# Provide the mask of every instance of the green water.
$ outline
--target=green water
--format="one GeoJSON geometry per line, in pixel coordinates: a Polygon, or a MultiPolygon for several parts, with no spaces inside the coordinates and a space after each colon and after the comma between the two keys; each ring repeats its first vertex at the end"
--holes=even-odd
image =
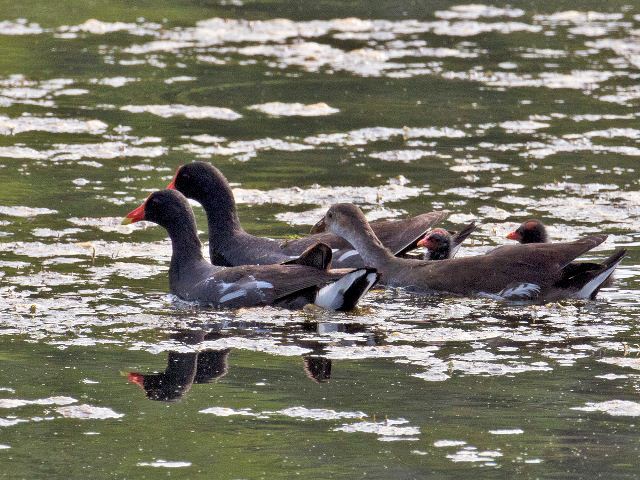
{"type": "MultiPolygon", "coordinates": [[[[640,263],[639,107],[640,8],[632,2],[494,2],[492,7],[455,2],[210,2],[65,1],[0,2],[0,458],[0,478],[412,479],[417,478],[636,478],[639,467],[640,365],[637,322],[640,263]],[[545,221],[555,242],[595,232],[609,233],[609,239],[588,258],[605,258],[616,246],[629,249],[612,286],[601,291],[598,301],[537,305],[503,304],[484,299],[418,298],[399,291],[372,291],[356,313],[284,312],[273,308],[210,313],[177,303],[166,293],[169,246],[161,230],[152,226],[119,226],[119,220],[150,192],[167,184],[180,163],[202,159],[216,164],[234,185],[242,224],[253,233],[275,237],[301,235],[336,201],[355,201],[373,218],[407,216],[439,208],[452,211],[446,226],[456,227],[475,219],[482,225],[458,255],[477,255],[507,242],[503,237],[522,220],[535,216],[545,221]],[[164,371],[170,392],[148,387],[149,394],[127,379],[164,371]]],[[[195,211],[201,229],[206,224],[200,208],[195,211]]]]}

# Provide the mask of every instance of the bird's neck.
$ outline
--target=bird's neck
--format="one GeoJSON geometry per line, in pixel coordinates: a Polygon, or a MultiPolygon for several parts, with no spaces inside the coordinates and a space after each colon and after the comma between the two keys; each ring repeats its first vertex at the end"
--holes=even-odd
{"type": "Polygon", "coordinates": [[[199,262],[204,260],[202,253],[202,244],[198,237],[195,225],[185,221],[174,224],[167,229],[172,243],[172,255],[171,264],[185,265],[199,262]]]}
{"type": "Polygon", "coordinates": [[[206,212],[210,238],[222,241],[240,233],[244,232],[241,226],[232,192],[230,188],[226,186],[224,194],[212,195],[205,196],[200,203],[201,203],[206,212]]]}
{"type": "Polygon", "coordinates": [[[374,267],[384,275],[384,270],[388,268],[395,258],[389,250],[380,242],[375,233],[366,222],[357,223],[356,228],[349,229],[348,231],[333,232],[341,236],[351,244],[358,252],[362,258],[366,266],[374,267]]]}

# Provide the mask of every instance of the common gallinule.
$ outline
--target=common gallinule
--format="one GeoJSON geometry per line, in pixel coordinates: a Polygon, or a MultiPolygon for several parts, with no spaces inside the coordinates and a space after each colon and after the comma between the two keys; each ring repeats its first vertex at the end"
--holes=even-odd
{"type": "Polygon", "coordinates": [[[325,245],[319,244],[310,247],[298,258],[285,265],[275,265],[228,267],[214,266],[205,260],[202,254],[202,245],[197,235],[195,218],[187,199],[176,190],[163,190],[151,194],[143,204],[128,214],[122,223],[129,223],[145,220],[159,224],[167,230],[172,244],[172,254],[169,272],[170,291],[181,299],[217,307],[229,308],[274,305],[290,308],[301,308],[309,302],[325,308],[335,310],[351,310],[364,294],[376,283],[378,276],[374,268],[332,270],[328,269],[331,259],[331,249],[325,245]]]}

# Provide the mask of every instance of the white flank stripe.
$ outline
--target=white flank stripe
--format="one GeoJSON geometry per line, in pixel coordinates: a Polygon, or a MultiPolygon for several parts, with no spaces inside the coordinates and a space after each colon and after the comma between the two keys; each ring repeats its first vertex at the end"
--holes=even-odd
{"type": "Polygon", "coordinates": [[[233,299],[244,296],[248,293],[245,289],[241,289],[227,294],[220,298],[219,303],[224,303],[233,299]]]}
{"type": "Polygon", "coordinates": [[[342,254],[338,259],[338,261],[342,261],[353,256],[358,254],[357,250],[353,249],[355,250],[350,250],[342,254]]]}
{"type": "Polygon", "coordinates": [[[540,288],[537,284],[529,283],[521,283],[505,289],[498,295],[506,299],[520,298],[518,299],[527,298],[531,298],[538,295],[540,292],[540,288]]]}

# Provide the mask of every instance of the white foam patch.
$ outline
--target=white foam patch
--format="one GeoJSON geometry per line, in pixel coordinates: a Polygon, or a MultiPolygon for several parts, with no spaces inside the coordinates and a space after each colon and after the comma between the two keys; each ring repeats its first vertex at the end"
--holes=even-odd
{"type": "Polygon", "coordinates": [[[171,77],[164,80],[165,85],[166,84],[171,84],[181,82],[188,82],[197,80],[197,78],[192,76],[174,76],[176,77],[171,77]]]}
{"type": "MultiPolygon", "coordinates": [[[[58,29],[59,32],[68,33],[77,33],[79,32],[97,35],[103,35],[118,32],[125,32],[130,34],[139,36],[154,35],[161,27],[162,25],[148,22],[135,23],[117,22],[107,22],[94,19],[89,19],[82,24],[71,26],[63,26],[58,29]]],[[[75,38],[73,35],[65,38],[75,38]]]]}
{"type": "Polygon", "coordinates": [[[391,150],[393,151],[376,152],[369,154],[370,157],[385,161],[393,161],[407,163],[429,156],[438,156],[437,152],[433,151],[419,150],[391,150]]]}
{"type": "Polygon", "coordinates": [[[124,417],[124,414],[120,414],[109,408],[103,407],[98,407],[87,404],[82,404],[80,405],[75,405],[60,407],[55,409],[59,414],[66,418],[71,418],[84,420],[95,419],[115,419],[124,417]]]}
{"type": "Polygon", "coordinates": [[[0,427],[7,427],[16,425],[22,423],[28,422],[29,421],[25,419],[13,418],[8,419],[2,418],[0,416],[0,427]]]}
{"type": "MultiPolygon", "coordinates": [[[[406,140],[406,146],[415,146],[424,144],[419,138],[461,138],[466,136],[465,132],[461,130],[447,127],[439,128],[434,127],[420,128],[405,127],[401,128],[371,127],[351,131],[317,135],[299,139],[287,136],[287,140],[268,138],[249,140],[239,140],[228,142],[226,138],[217,136],[201,135],[190,137],[195,141],[204,145],[190,143],[181,145],[177,148],[207,159],[214,155],[233,156],[234,160],[245,161],[255,157],[260,151],[288,151],[292,152],[322,148],[326,148],[331,145],[342,147],[346,147],[384,141],[392,141],[400,137],[406,140]]],[[[422,150],[397,150],[374,153],[372,157],[387,161],[398,161],[407,162],[426,156],[449,157],[432,151],[422,150]]]]}
{"type": "MultiPolygon", "coordinates": [[[[181,145],[180,148],[186,151],[193,153],[202,158],[209,159],[212,155],[233,156],[234,160],[242,161],[246,161],[256,156],[258,152],[265,151],[287,151],[294,152],[308,150],[313,150],[312,146],[294,142],[270,138],[261,138],[263,139],[236,141],[229,142],[225,145],[218,144],[221,140],[217,139],[213,140],[214,145],[204,145],[189,144],[181,145]]],[[[194,140],[198,141],[194,136],[194,140]]]]}
{"type": "Polygon", "coordinates": [[[557,138],[552,140],[548,143],[536,142],[531,142],[527,145],[527,149],[519,155],[526,157],[531,157],[537,159],[543,159],[549,156],[559,153],[565,153],[582,152],[584,151],[598,153],[612,153],[630,156],[640,156],[640,148],[634,146],[618,145],[603,145],[595,144],[588,138],[581,137],[577,138],[557,138]]]}
{"type": "Polygon", "coordinates": [[[567,23],[580,24],[601,21],[620,20],[625,16],[621,13],[608,13],[592,11],[586,11],[568,10],[566,11],[561,11],[550,14],[537,14],[534,18],[538,21],[561,23],[567,23]]]}
{"type": "Polygon", "coordinates": [[[55,161],[68,160],[80,160],[88,158],[104,159],[108,159],[132,157],[143,157],[152,158],[164,155],[168,149],[162,146],[146,147],[142,147],[132,146],[123,142],[115,141],[113,142],[108,142],[89,144],[55,144],[53,149],[39,151],[26,147],[13,146],[11,147],[0,147],[0,157],[17,158],[25,158],[39,160],[51,160],[55,161]]]}
{"type": "Polygon", "coordinates": [[[15,217],[23,217],[21,218],[34,217],[40,215],[49,215],[59,213],[55,210],[41,207],[13,206],[0,206],[0,215],[3,215],[15,217]]]}
{"type": "Polygon", "coordinates": [[[298,103],[268,102],[270,103],[258,104],[249,106],[248,109],[262,112],[272,116],[325,116],[334,114],[339,112],[339,109],[331,107],[325,103],[306,104],[298,103]]]}
{"type": "Polygon", "coordinates": [[[347,424],[334,428],[333,431],[339,431],[349,433],[369,433],[378,435],[378,440],[387,441],[392,441],[400,439],[403,437],[411,437],[411,440],[417,440],[416,436],[420,434],[420,428],[407,425],[408,421],[404,419],[390,419],[383,422],[369,422],[365,421],[351,424],[347,424]]]}
{"type": "Polygon", "coordinates": [[[117,77],[108,77],[96,79],[91,79],[90,82],[94,84],[108,86],[118,88],[131,83],[135,82],[139,80],[138,78],[130,77],[119,76],[117,77]]]}
{"type": "Polygon", "coordinates": [[[37,117],[26,114],[21,115],[23,116],[12,118],[0,114],[0,135],[13,135],[25,132],[34,131],[40,131],[52,133],[86,133],[96,135],[106,132],[107,124],[99,120],[91,120],[67,119],[52,117],[37,117]]]}
{"type": "Polygon", "coordinates": [[[525,431],[519,428],[515,428],[513,429],[503,429],[489,430],[489,433],[493,435],[516,435],[523,434],[524,432],[525,431]]]}
{"type": "MultiPolygon", "coordinates": [[[[93,227],[104,232],[117,232],[123,234],[127,234],[146,228],[146,225],[142,222],[126,225],[122,225],[122,217],[71,217],[66,220],[75,225],[87,227],[93,227]]],[[[130,201],[135,203],[135,199],[132,198],[130,201]]]]}
{"type": "Polygon", "coordinates": [[[0,35],[14,36],[42,34],[44,31],[39,24],[32,22],[28,22],[25,18],[20,18],[15,20],[8,20],[0,21],[0,35]]]}
{"type": "Polygon", "coordinates": [[[17,408],[29,405],[60,405],[62,406],[71,404],[78,401],[72,397],[56,396],[47,398],[33,400],[15,399],[0,399],[0,408],[9,409],[17,408]]]}
{"type": "Polygon", "coordinates": [[[468,442],[456,440],[438,440],[433,443],[433,446],[437,448],[452,447],[467,445],[465,444],[468,442]]]}
{"type": "Polygon", "coordinates": [[[180,116],[192,119],[205,119],[209,118],[213,119],[233,121],[243,117],[239,113],[227,108],[204,106],[200,106],[173,104],[166,105],[126,105],[119,108],[122,110],[134,113],[148,113],[165,118],[180,116]]]}
{"type": "Polygon", "coordinates": [[[118,277],[130,279],[143,279],[152,277],[167,272],[168,268],[164,265],[152,265],[130,262],[116,262],[106,266],[92,266],[87,269],[92,275],[93,280],[107,279],[111,277],[118,277]]]}
{"type": "Polygon", "coordinates": [[[340,412],[329,409],[309,409],[305,407],[291,407],[286,409],[275,411],[273,413],[293,418],[313,420],[329,420],[361,418],[368,416],[364,413],[359,411],[353,412],[340,412]]]}
{"type": "Polygon", "coordinates": [[[508,34],[516,32],[525,32],[536,33],[542,31],[542,26],[526,24],[522,22],[496,22],[488,23],[469,20],[463,20],[455,22],[442,21],[433,28],[433,33],[437,35],[468,37],[492,32],[504,34],[508,34]]]}
{"type": "Polygon", "coordinates": [[[509,133],[531,133],[536,131],[542,129],[548,128],[551,124],[537,121],[525,120],[527,121],[508,121],[502,122],[498,125],[509,133]]]}
{"type": "Polygon", "coordinates": [[[603,358],[599,360],[600,362],[619,366],[631,368],[636,370],[640,370],[640,358],[634,357],[611,357],[607,358],[603,358]]]}
{"type": "Polygon", "coordinates": [[[504,8],[487,5],[477,4],[468,4],[464,5],[456,5],[446,10],[435,11],[434,15],[439,18],[446,19],[458,19],[473,20],[481,18],[485,18],[508,17],[513,18],[523,16],[525,12],[521,9],[509,7],[504,8]]]}
{"type": "Polygon", "coordinates": [[[455,79],[480,82],[492,87],[502,87],[506,88],[525,87],[560,89],[593,90],[602,83],[618,75],[613,72],[594,70],[575,70],[570,73],[544,72],[537,75],[498,71],[486,72],[473,70],[465,72],[444,71],[442,77],[446,79],[455,79]]]}
{"type": "Polygon", "coordinates": [[[378,205],[387,202],[411,198],[428,193],[428,186],[418,187],[413,187],[405,184],[406,179],[392,179],[385,184],[377,186],[370,186],[350,187],[336,186],[332,187],[316,185],[306,188],[295,187],[274,189],[265,191],[252,189],[234,188],[233,191],[236,202],[242,204],[277,204],[288,205],[319,204],[326,208],[335,203],[346,202],[354,202],[360,204],[378,205]]]}
{"type": "Polygon", "coordinates": [[[329,409],[311,409],[301,406],[273,411],[254,412],[249,408],[235,409],[224,407],[212,407],[200,411],[200,413],[210,414],[221,417],[234,416],[246,416],[264,419],[276,416],[282,416],[304,420],[322,421],[326,421],[344,419],[358,419],[368,416],[362,412],[341,412],[329,409]]]}
{"type": "Polygon", "coordinates": [[[258,417],[262,414],[252,412],[251,409],[235,409],[224,407],[211,407],[201,410],[200,409],[200,413],[209,414],[216,416],[224,417],[233,416],[243,416],[258,417]]]}
{"type": "Polygon", "coordinates": [[[452,23],[446,20],[423,22],[415,20],[389,21],[351,18],[297,22],[286,19],[252,20],[221,18],[198,21],[197,26],[159,32],[153,41],[128,47],[123,51],[135,55],[144,55],[156,52],[177,52],[182,49],[207,49],[208,54],[197,56],[200,61],[222,65],[228,60],[219,58],[233,51],[251,58],[251,64],[263,56],[270,67],[283,69],[295,66],[314,72],[324,68],[334,71],[346,71],[363,76],[410,76],[433,72],[424,63],[412,61],[398,62],[399,58],[432,57],[454,57],[465,58],[476,57],[477,53],[455,48],[433,48],[424,46],[423,42],[403,42],[396,39],[397,45],[388,45],[383,49],[366,47],[346,50],[311,40],[330,34],[336,39],[355,40],[377,42],[394,40],[397,36],[432,31],[437,35],[470,36],[486,32],[510,33],[516,31],[539,31],[541,27],[515,22],[482,23],[471,20],[452,23]],[[217,51],[221,52],[219,56],[211,55],[217,51]]]}
{"type": "MultiPolygon", "coordinates": [[[[299,356],[312,351],[310,349],[301,347],[296,345],[280,345],[277,340],[272,338],[257,339],[237,337],[226,337],[215,340],[202,342],[199,346],[200,350],[206,349],[221,350],[229,348],[234,348],[246,350],[259,351],[276,355],[285,356],[299,356]]],[[[156,351],[158,347],[154,345],[149,348],[149,351],[156,351]]],[[[166,351],[166,347],[161,350],[166,351]]]]}
{"type": "Polygon", "coordinates": [[[400,137],[405,139],[428,138],[462,138],[466,136],[465,132],[458,129],[447,127],[437,128],[439,127],[416,128],[410,127],[400,128],[378,127],[369,127],[346,132],[332,133],[306,137],[304,141],[309,144],[316,145],[325,145],[329,144],[339,146],[348,146],[365,145],[372,142],[385,141],[400,137]]]}
{"type": "Polygon", "coordinates": [[[587,403],[582,407],[572,407],[572,410],[577,410],[589,412],[600,412],[615,416],[630,416],[635,417],[640,416],[640,403],[631,401],[617,400],[609,400],[611,401],[587,403]]]}
{"type": "Polygon", "coordinates": [[[150,462],[141,462],[137,463],[137,466],[146,466],[158,468],[182,468],[189,467],[193,464],[191,462],[179,461],[170,461],[160,459],[150,462]]]}
{"type": "Polygon", "coordinates": [[[624,379],[628,378],[628,375],[610,374],[606,374],[602,375],[596,375],[595,378],[601,378],[607,380],[611,380],[624,379]]]}
{"type": "Polygon", "coordinates": [[[448,454],[446,457],[456,464],[462,462],[491,464],[498,458],[504,455],[498,450],[479,451],[474,447],[467,447],[453,454],[448,454]]]}
{"type": "Polygon", "coordinates": [[[582,137],[593,138],[597,137],[602,138],[623,138],[627,139],[640,140],[640,130],[632,128],[615,128],[613,127],[605,130],[598,130],[590,131],[579,134],[564,135],[564,138],[578,138],[582,137]]]}

